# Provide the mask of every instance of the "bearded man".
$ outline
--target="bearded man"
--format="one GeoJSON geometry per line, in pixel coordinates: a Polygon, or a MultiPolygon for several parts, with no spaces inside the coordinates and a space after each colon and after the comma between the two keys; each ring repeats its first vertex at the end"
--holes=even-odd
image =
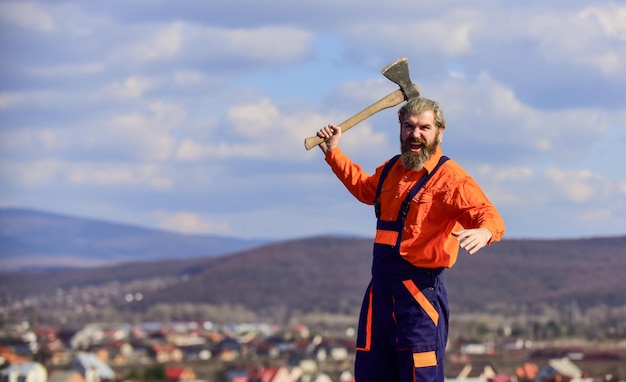
{"type": "Polygon", "coordinates": [[[443,364],[448,333],[449,309],[443,274],[444,269],[454,266],[460,247],[472,254],[501,238],[505,230],[504,222],[496,209],[473,178],[455,162],[442,154],[441,143],[446,126],[442,110],[437,102],[423,97],[409,99],[398,111],[401,153],[382,164],[370,176],[338,148],[342,130],[334,125],[324,126],[316,134],[325,140],[320,147],[333,172],[355,198],[365,204],[374,205],[377,223],[373,248],[372,277],[365,294],[359,320],[355,367],[356,382],[444,382],[443,364]]]}

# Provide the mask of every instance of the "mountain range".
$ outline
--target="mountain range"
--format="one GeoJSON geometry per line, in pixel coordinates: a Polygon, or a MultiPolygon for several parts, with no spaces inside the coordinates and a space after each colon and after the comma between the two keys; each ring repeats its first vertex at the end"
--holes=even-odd
{"type": "Polygon", "coordinates": [[[245,240],[229,237],[205,235],[187,235],[138,227],[115,223],[26,209],[5,208],[0,210],[0,253],[1,269],[48,268],[85,267],[102,266],[134,261],[155,261],[167,259],[215,256],[236,252],[271,242],[270,240],[256,239],[245,240]]]}
{"type": "MultiPolygon", "coordinates": [[[[143,299],[137,308],[146,309],[157,304],[180,302],[239,305],[259,312],[278,305],[297,312],[326,312],[354,314],[360,304],[363,292],[369,280],[372,243],[370,238],[322,236],[277,242],[258,242],[209,237],[189,237],[112,224],[24,211],[0,213],[0,243],[2,261],[14,259],[17,251],[8,253],[5,246],[7,242],[27,259],[39,259],[44,264],[63,264],[55,261],[57,254],[74,254],[66,259],[85,257],[90,260],[80,263],[101,264],[97,266],[74,268],[3,269],[0,273],[0,294],[15,297],[39,294],[60,289],[81,288],[116,283],[120,285],[138,285],[141,280],[171,280],[157,289],[142,289],[143,299]],[[94,252],[78,252],[82,247],[94,252]],[[40,237],[29,237],[36,232],[40,237]]],[[[626,236],[554,240],[509,239],[485,248],[475,255],[460,252],[458,264],[444,273],[451,303],[463,310],[487,309],[494,306],[515,306],[545,303],[565,305],[575,303],[580,306],[626,306],[626,286],[622,272],[626,267],[626,236]]]]}

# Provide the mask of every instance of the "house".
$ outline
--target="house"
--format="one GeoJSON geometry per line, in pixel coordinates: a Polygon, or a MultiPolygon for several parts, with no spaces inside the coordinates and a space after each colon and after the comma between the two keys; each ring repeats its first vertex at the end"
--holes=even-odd
{"type": "Polygon", "coordinates": [[[174,362],[181,362],[183,358],[183,353],[180,348],[172,344],[166,343],[162,343],[160,344],[156,344],[151,346],[149,350],[149,354],[159,363],[174,362]]]}
{"type": "Polygon", "coordinates": [[[47,382],[47,370],[42,364],[35,362],[26,362],[24,363],[20,363],[12,364],[4,369],[0,370],[0,382],[47,382]]]}
{"type": "Polygon", "coordinates": [[[230,338],[226,338],[215,346],[212,353],[216,354],[219,359],[223,361],[231,361],[239,357],[242,353],[243,349],[240,343],[234,339],[230,338]]]}
{"type": "Polygon", "coordinates": [[[226,381],[231,382],[249,382],[249,378],[248,374],[244,371],[231,371],[226,374],[226,381]]]}
{"type": "Polygon", "coordinates": [[[298,366],[301,369],[304,374],[313,374],[317,372],[318,370],[318,364],[315,360],[311,359],[301,359],[298,366]]]}
{"type": "Polygon", "coordinates": [[[285,367],[279,366],[274,367],[257,367],[248,371],[233,371],[227,374],[227,380],[230,382],[294,382],[299,381],[302,374],[301,370],[299,368],[295,368],[290,371],[285,367]]]}
{"type": "Polygon", "coordinates": [[[99,355],[101,353],[103,354],[98,357],[105,360],[111,364],[120,365],[126,364],[134,353],[134,349],[132,345],[125,341],[115,341],[104,344],[100,347],[98,351],[99,355]]]}
{"type": "Polygon", "coordinates": [[[73,356],[72,352],[68,350],[63,348],[63,349],[50,350],[50,357],[49,361],[51,365],[65,365],[70,364],[73,356]]]}
{"type": "Polygon", "coordinates": [[[294,382],[294,380],[290,378],[289,373],[287,369],[283,367],[262,367],[254,370],[250,373],[249,380],[251,382],[294,382]]]}
{"type": "Polygon", "coordinates": [[[505,375],[500,374],[488,379],[488,382],[512,382],[517,381],[517,378],[513,376],[505,375]]]}
{"type": "Polygon", "coordinates": [[[346,361],[354,351],[356,348],[356,341],[352,339],[334,338],[323,338],[317,335],[311,342],[312,348],[310,352],[315,359],[322,362],[327,360],[338,361],[346,361]]]}
{"type": "Polygon", "coordinates": [[[191,381],[196,379],[196,375],[194,371],[187,367],[166,367],[165,370],[166,377],[168,382],[191,381]]]}
{"type": "Polygon", "coordinates": [[[51,373],[48,379],[48,382],[86,382],[84,378],[81,374],[76,371],[72,371],[58,370],[60,371],[55,371],[51,373]]]}
{"type": "Polygon", "coordinates": [[[116,374],[109,366],[94,354],[92,353],[79,352],[69,366],[69,370],[76,371],[82,375],[86,382],[111,382],[115,381],[116,374]]]}
{"type": "Polygon", "coordinates": [[[487,382],[491,378],[495,377],[497,374],[493,367],[489,363],[483,362],[481,363],[470,363],[463,365],[457,373],[456,378],[452,378],[447,380],[454,381],[452,380],[465,381],[480,381],[487,382]]]}
{"type": "Polygon", "coordinates": [[[463,354],[473,355],[494,354],[493,344],[477,342],[472,342],[470,343],[466,343],[461,345],[460,352],[463,354]]]}
{"type": "Polygon", "coordinates": [[[329,375],[325,373],[320,373],[312,377],[311,381],[314,382],[333,382],[333,381],[329,375]]]}
{"type": "Polygon", "coordinates": [[[28,359],[22,356],[18,355],[12,347],[6,346],[0,346],[0,360],[1,358],[0,364],[4,363],[4,362],[12,364],[17,363],[24,363],[28,362],[28,359]]]}
{"type": "Polygon", "coordinates": [[[583,371],[567,357],[562,357],[564,358],[551,359],[545,367],[538,372],[536,380],[538,382],[556,382],[560,381],[577,382],[593,382],[593,378],[583,378],[583,371]]]}
{"type": "Polygon", "coordinates": [[[343,371],[340,375],[339,380],[339,382],[354,382],[356,381],[355,378],[351,372],[347,371],[343,371]]]}
{"type": "Polygon", "coordinates": [[[255,345],[255,350],[257,355],[261,356],[265,356],[271,358],[278,358],[280,355],[280,350],[279,346],[275,342],[267,341],[263,341],[255,345]]]}
{"type": "Polygon", "coordinates": [[[184,359],[189,360],[207,360],[212,357],[212,353],[208,345],[193,345],[191,346],[186,346],[180,347],[184,359]]]}
{"type": "Polygon", "coordinates": [[[515,371],[515,375],[520,379],[535,380],[538,372],[539,372],[539,370],[538,366],[534,363],[530,362],[526,362],[521,366],[517,367],[515,371]]]}
{"type": "Polygon", "coordinates": [[[350,352],[349,348],[344,344],[339,342],[327,341],[329,342],[324,341],[319,345],[315,351],[315,356],[318,361],[324,361],[330,358],[331,360],[338,361],[344,361],[348,359],[350,352]]]}

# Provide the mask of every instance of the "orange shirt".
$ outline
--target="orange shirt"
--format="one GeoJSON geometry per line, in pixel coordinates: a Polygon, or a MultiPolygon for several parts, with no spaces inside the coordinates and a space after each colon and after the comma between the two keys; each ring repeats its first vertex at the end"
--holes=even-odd
{"type": "MultiPolygon", "coordinates": [[[[414,266],[428,268],[452,267],[458,258],[459,241],[450,233],[457,230],[484,227],[491,231],[492,237],[489,244],[500,239],[504,235],[505,227],[503,220],[474,179],[453,160],[449,160],[441,166],[429,181],[412,200],[406,219],[399,251],[402,256],[414,266]]],[[[424,165],[424,169],[418,172],[405,169],[399,159],[393,166],[385,179],[379,198],[381,209],[380,219],[392,221],[397,219],[400,206],[413,185],[428,171],[432,171],[443,154],[439,146],[436,152],[424,165]]],[[[351,194],[365,204],[373,205],[378,184],[384,164],[378,167],[373,175],[366,173],[337,147],[326,154],[326,161],[351,194]]]]}

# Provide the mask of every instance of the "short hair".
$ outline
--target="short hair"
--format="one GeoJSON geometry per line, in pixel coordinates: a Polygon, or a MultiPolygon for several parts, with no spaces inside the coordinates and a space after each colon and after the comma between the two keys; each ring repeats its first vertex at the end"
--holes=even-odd
{"type": "Polygon", "coordinates": [[[427,111],[432,111],[434,115],[434,121],[436,126],[441,129],[445,129],[445,121],[443,113],[438,103],[425,97],[421,97],[410,98],[398,111],[399,122],[402,123],[407,115],[418,115],[427,111]]]}

